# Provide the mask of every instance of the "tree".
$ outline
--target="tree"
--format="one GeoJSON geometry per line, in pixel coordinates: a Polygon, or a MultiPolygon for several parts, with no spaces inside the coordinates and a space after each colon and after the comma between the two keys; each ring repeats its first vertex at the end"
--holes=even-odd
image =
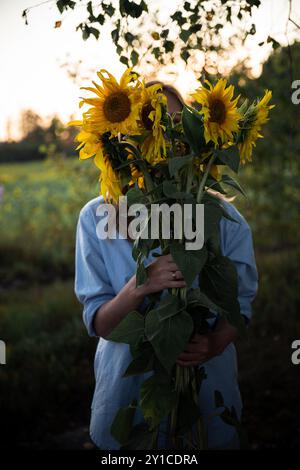
{"type": "MultiPolygon", "coordinates": [[[[235,30],[235,35],[242,43],[249,34],[255,34],[255,25],[251,23],[251,19],[253,8],[260,6],[261,0],[213,0],[209,1],[197,0],[173,2],[167,6],[165,16],[161,16],[162,5],[150,0],[109,0],[98,2],[89,0],[86,6],[86,17],[77,25],[76,30],[81,31],[84,41],[92,36],[98,40],[100,36],[102,27],[107,22],[110,26],[112,39],[121,62],[128,66],[134,66],[144,60],[148,63],[158,62],[161,64],[172,63],[176,60],[181,59],[186,63],[195,56],[195,52],[200,50],[208,54],[213,50],[221,53],[224,48],[221,32],[226,24],[231,23],[235,30]]],[[[55,0],[58,11],[63,14],[82,5],[81,0],[55,0]]],[[[28,23],[28,12],[34,7],[29,7],[22,12],[27,25],[28,23]]],[[[57,21],[54,27],[60,27],[63,21],[57,21]]]]}

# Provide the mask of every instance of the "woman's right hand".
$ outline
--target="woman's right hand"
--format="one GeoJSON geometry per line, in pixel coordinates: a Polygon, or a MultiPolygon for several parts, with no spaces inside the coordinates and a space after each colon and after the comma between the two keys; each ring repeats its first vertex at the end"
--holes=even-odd
{"type": "Polygon", "coordinates": [[[148,278],[144,284],[136,288],[136,275],[133,275],[129,281],[122,288],[115,297],[105,303],[98,309],[93,321],[93,326],[97,335],[106,338],[110,333],[127,314],[134,310],[137,310],[144,300],[145,296],[149,294],[161,291],[167,288],[175,288],[186,287],[186,284],[180,271],[170,255],[163,255],[158,258],[147,267],[148,278]]]}
{"type": "Polygon", "coordinates": [[[145,295],[161,291],[168,288],[179,288],[186,287],[186,283],[181,272],[170,254],[166,255],[160,256],[146,268],[148,276],[147,280],[141,287],[145,295]]]}

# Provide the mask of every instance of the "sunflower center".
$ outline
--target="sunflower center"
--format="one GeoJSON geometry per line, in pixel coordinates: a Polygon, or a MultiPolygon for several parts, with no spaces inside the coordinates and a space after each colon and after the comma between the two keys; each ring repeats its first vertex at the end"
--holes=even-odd
{"type": "Polygon", "coordinates": [[[122,92],[113,93],[106,98],[104,102],[103,107],[104,114],[107,120],[111,122],[121,122],[125,120],[129,116],[131,109],[131,104],[129,99],[126,93],[122,92]]]}
{"type": "Polygon", "coordinates": [[[219,124],[221,124],[225,121],[226,115],[226,109],[225,105],[222,100],[217,99],[212,102],[210,109],[210,120],[211,122],[215,122],[219,124]]]}
{"type": "Polygon", "coordinates": [[[154,109],[151,104],[150,102],[149,102],[145,104],[142,109],[142,121],[144,126],[146,130],[152,130],[153,125],[153,121],[149,118],[149,115],[154,109]]]}

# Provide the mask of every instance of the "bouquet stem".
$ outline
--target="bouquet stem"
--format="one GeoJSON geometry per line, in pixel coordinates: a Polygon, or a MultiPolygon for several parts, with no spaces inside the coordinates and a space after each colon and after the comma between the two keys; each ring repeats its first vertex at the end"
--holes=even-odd
{"type": "Polygon", "coordinates": [[[202,199],[207,178],[211,169],[213,163],[215,159],[215,154],[213,154],[210,159],[208,163],[201,181],[197,195],[197,203],[200,203],[202,199]]]}

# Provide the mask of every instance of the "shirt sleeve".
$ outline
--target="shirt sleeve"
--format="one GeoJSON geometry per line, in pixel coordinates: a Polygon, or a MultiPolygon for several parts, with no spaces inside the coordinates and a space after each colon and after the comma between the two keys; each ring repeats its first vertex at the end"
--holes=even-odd
{"type": "Polygon", "coordinates": [[[76,233],[75,264],[75,282],[74,287],[75,293],[79,301],[83,306],[83,320],[88,332],[89,336],[97,336],[93,327],[93,323],[94,315],[101,305],[114,297],[115,293],[110,283],[109,279],[100,248],[100,244],[96,232],[96,224],[91,211],[85,206],[80,212],[77,224],[76,233]]]}
{"type": "Polygon", "coordinates": [[[245,318],[247,324],[249,322],[252,316],[252,303],[256,295],[258,287],[258,274],[255,257],[253,243],[251,228],[243,216],[237,212],[231,215],[239,222],[228,221],[224,254],[226,256],[235,264],[237,270],[238,280],[238,299],[240,306],[241,313],[245,318]]]}

